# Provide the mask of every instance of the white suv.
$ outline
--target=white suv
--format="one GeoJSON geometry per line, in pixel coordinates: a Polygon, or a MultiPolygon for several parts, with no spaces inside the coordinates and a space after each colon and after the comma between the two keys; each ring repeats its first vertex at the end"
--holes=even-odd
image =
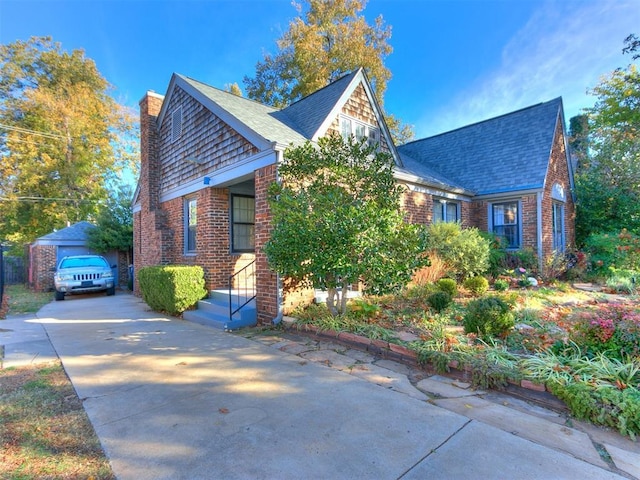
{"type": "Polygon", "coordinates": [[[104,257],[96,255],[81,255],[77,256],[68,256],[63,258],[58,265],[54,278],[55,288],[55,300],[64,300],[65,294],[78,293],[84,293],[100,291],[106,291],[107,295],[115,295],[115,286],[113,274],[110,265],[104,257]]]}

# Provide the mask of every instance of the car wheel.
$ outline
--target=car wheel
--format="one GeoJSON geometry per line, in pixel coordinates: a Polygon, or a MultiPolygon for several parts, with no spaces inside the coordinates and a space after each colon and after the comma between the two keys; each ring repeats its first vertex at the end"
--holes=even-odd
{"type": "Polygon", "coordinates": [[[114,287],[108,288],[106,291],[106,295],[109,296],[115,295],[115,285],[114,287]]]}
{"type": "Polygon", "coordinates": [[[56,290],[55,293],[55,300],[58,301],[64,300],[65,295],[64,292],[60,292],[56,290]]]}

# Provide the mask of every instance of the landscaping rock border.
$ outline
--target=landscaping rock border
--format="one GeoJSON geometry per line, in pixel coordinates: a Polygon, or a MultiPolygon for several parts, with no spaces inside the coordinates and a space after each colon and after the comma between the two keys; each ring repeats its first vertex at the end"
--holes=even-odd
{"type": "MultiPolygon", "coordinates": [[[[436,370],[432,365],[419,364],[416,352],[404,346],[377,339],[372,339],[349,332],[338,332],[331,330],[321,330],[316,326],[308,324],[299,325],[294,318],[285,317],[283,324],[286,330],[294,330],[299,333],[338,343],[348,347],[367,352],[385,359],[392,360],[420,369],[431,375],[436,374],[443,375],[464,382],[471,382],[473,372],[470,367],[460,368],[455,361],[449,363],[449,371],[444,373],[436,370]]],[[[499,391],[530,402],[559,413],[565,413],[569,412],[567,405],[549,392],[544,385],[527,380],[521,380],[509,379],[507,386],[499,391]]]]}

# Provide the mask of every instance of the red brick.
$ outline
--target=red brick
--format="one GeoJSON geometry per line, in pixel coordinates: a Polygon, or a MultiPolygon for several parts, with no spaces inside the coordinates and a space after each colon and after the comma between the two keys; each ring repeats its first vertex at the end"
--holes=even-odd
{"type": "Polygon", "coordinates": [[[520,381],[520,386],[527,389],[542,392],[546,391],[545,384],[535,383],[525,379],[524,379],[520,381]]]}
{"type": "Polygon", "coordinates": [[[338,339],[344,341],[362,345],[366,346],[370,344],[371,340],[365,337],[360,336],[349,332],[342,332],[338,335],[338,339]]]}

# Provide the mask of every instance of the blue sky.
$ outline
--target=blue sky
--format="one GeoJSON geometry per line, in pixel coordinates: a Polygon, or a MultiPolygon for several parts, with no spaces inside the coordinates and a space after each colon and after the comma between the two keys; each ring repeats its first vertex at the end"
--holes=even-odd
{"type": "MultiPolygon", "coordinates": [[[[595,100],[586,94],[586,89],[596,85],[601,76],[630,63],[630,57],[622,55],[623,39],[630,33],[640,34],[640,0],[498,0],[369,0],[364,13],[371,23],[380,14],[393,31],[390,43],[395,51],[385,61],[393,76],[385,97],[386,109],[414,127],[418,138],[442,132],[557,97],[563,96],[567,121],[595,100]]],[[[221,88],[235,81],[242,87],[244,75],[253,76],[256,64],[265,52],[276,52],[276,42],[297,12],[289,0],[75,0],[0,0],[0,42],[4,44],[34,36],[51,35],[65,50],[84,49],[87,56],[95,61],[101,73],[114,87],[112,94],[119,102],[136,108],[139,100],[148,89],[164,94],[173,71],[221,88]]]]}

